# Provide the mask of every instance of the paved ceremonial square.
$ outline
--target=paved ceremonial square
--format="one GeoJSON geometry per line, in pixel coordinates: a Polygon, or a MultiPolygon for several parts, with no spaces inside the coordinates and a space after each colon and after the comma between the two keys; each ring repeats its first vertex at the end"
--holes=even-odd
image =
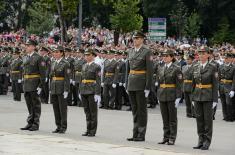
{"type": "Polygon", "coordinates": [[[108,110],[99,109],[98,116],[98,129],[96,137],[82,137],[81,134],[86,130],[85,115],[82,107],[69,107],[68,112],[68,129],[66,134],[57,134],[51,133],[56,127],[55,125],[52,105],[42,105],[42,111],[39,131],[35,132],[26,131],[22,131],[18,128],[26,126],[27,109],[24,100],[21,102],[16,102],[12,100],[12,94],[10,93],[6,96],[0,96],[0,154],[13,155],[17,154],[22,155],[55,154],[68,155],[72,154],[101,155],[119,155],[123,154],[134,155],[174,155],[172,154],[181,155],[197,154],[214,155],[235,155],[235,122],[226,122],[222,121],[222,117],[221,104],[219,106],[214,123],[214,127],[212,143],[209,151],[194,150],[191,148],[197,144],[196,122],[195,119],[185,117],[185,106],[181,105],[178,110],[178,134],[175,146],[162,145],[156,144],[163,139],[162,138],[163,133],[162,126],[162,121],[158,105],[156,109],[149,109],[147,134],[146,135],[146,142],[129,142],[125,139],[132,136],[132,116],[131,112],[124,111],[108,110]]]}

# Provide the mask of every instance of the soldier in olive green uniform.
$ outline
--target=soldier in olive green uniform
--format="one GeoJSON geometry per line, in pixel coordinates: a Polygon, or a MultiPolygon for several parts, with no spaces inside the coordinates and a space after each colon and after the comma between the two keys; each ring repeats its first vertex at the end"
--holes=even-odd
{"type": "Polygon", "coordinates": [[[163,66],[159,66],[157,73],[157,82],[158,80],[159,88],[157,94],[160,103],[160,107],[163,121],[163,127],[164,133],[163,140],[158,144],[163,144],[174,145],[175,143],[176,138],[177,134],[177,108],[179,104],[180,100],[182,96],[181,88],[182,86],[182,74],[180,70],[180,67],[174,63],[174,52],[171,50],[167,50],[162,53],[164,63],[166,64],[163,66]]]}
{"type": "Polygon", "coordinates": [[[149,104],[148,108],[155,108],[158,103],[157,95],[157,91],[158,83],[156,82],[156,78],[157,74],[155,73],[157,73],[157,69],[159,65],[159,61],[157,59],[156,61],[157,54],[158,53],[154,52],[153,67],[153,74],[152,83],[151,90],[149,96],[148,101],[150,105],[149,104]]]}
{"type": "Polygon", "coordinates": [[[9,73],[10,61],[9,63],[10,58],[9,54],[6,52],[10,52],[10,47],[8,48],[9,47],[4,47],[2,53],[3,51],[2,57],[0,59],[0,95],[6,95],[8,91],[9,74],[9,73]]]}
{"type": "Polygon", "coordinates": [[[67,98],[67,102],[69,106],[72,106],[73,104],[72,100],[73,102],[74,87],[72,83],[73,79],[74,65],[73,66],[74,60],[74,59],[71,55],[72,49],[71,49],[67,47],[65,49],[65,57],[66,61],[68,61],[70,65],[70,68],[71,72],[69,76],[70,76],[70,90],[67,98]]]}
{"type": "Polygon", "coordinates": [[[44,86],[42,88],[41,95],[40,93],[40,98],[42,103],[48,104],[49,96],[49,77],[51,66],[51,60],[49,56],[48,55],[50,50],[46,47],[43,46],[42,48],[41,46],[40,53],[44,60],[46,68],[45,77],[46,77],[45,80],[44,86]]]}
{"type": "Polygon", "coordinates": [[[219,82],[220,80],[219,89],[220,97],[222,105],[223,116],[223,120],[228,121],[233,121],[233,100],[235,88],[235,67],[231,62],[231,57],[233,57],[232,54],[228,53],[226,53],[225,56],[224,64],[222,64],[219,68],[219,82]]]}
{"type": "Polygon", "coordinates": [[[193,53],[189,53],[189,54],[186,61],[187,63],[187,65],[184,65],[182,68],[184,82],[183,80],[183,89],[184,97],[186,105],[186,116],[190,118],[193,117],[194,117],[194,109],[192,103],[192,91],[193,85],[192,87],[193,71],[193,65],[194,55],[193,53]]]}
{"type": "Polygon", "coordinates": [[[101,79],[103,79],[102,83],[103,87],[103,92],[104,108],[106,109],[111,108],[109,109],[114,109],[115,100],[116,94],[116,90],[118,75],[119,72],[117,64],[118,66],[118,64],[117,60],[114,59],[113,54],[114,51],[110,51],[110,54],[109,54],[111,57],[105,61],[104,62],[103,78],[101,79]]]}
{"type": "MultiPolygon", "coordinates": [[[[233,102],[232,106],[233,112],[233,119],[235,122],[235,97],[233,97],[232,102],[233,102]]],[[[232,66],[234,66],[235,68],[235,53],[230,53],[231,55],[231,62],[232,66]]]]}
{"type": "Polygon", "coordinates": [[[213,124],[213,108],[217,105],[218,101],[218,77],[217,70],[215,66],[208,62],[208,57],[209,57],[208,53],[209,49],[205,48],[201,48],[199,51],[199,60],[200,60],[198,64],[194,65],[193,72],[193,85],[194,87],[192,93],[192,100],[195,108],[195,112],[197,124],[197,132],[199,137],[198,144],[197,146],[193,147],[195,149],[208,150],[211,143],[212,138],[213,124]]]}
{"type": "Polygon", "coordinates": [[[98,122],[97,115],[97,108],[98,110],[97,104],[100,104],[101,100],[101,88],[100,84],[101,76],[101,69],[99,65],[95,63],[94,62],[94,57],[96,56],[95,52],[91,49],[87,49],[89,50],[85,52],[85,58],[87,62],[82,68],[82,81],[80,85],[80,92],[84,109],[86,116],[87,129],[85,133],[81,135],[83,136],[87,136],[91,137],[95,136],[97,129],[97,120],[98,122]]]}
{"type": "Polygon", "coordinates": [[[121,110],[123,102],[123,95],[124,97],[123,90],[123,86],[124,88],[123,84],[125,83],[125,75],[126,69],[125,62],[120,58],[122,53],[123,52],[119,52],[115,53],[117,54],[117,59],[118,63],[117,68],[119,70],[117,82],[116,94],[115,103],[115,109],[117,110],[121,110]]]}
{"type": "Polygon", "coordinates": [[[26,130],[35,131],[39,129],[39,121],[41,113],[41,103],[39,99],[39,95],[41,92],[43,84],[45,81],[45,63],[43,59],[39,54],[35,52],[36,44],[37,43],[33,40],[29,40],[26,44],[26,51],[27,55],[23,58],[23,75],[24,81],[23,85],[24,95],[26,102],[29,114],[27,121],[29,123],[23,128],[20,129],[22,130],[26,130]]]}
{"type": "Polygon", "coordinates": [[[132,108],[133,120],[134,125],[133,130],[133,137],[129,138],[126,139],[129,141],[145,141],[145,137],[147,126],[147,106],[146,99],[147,99],[150,92],[153,69],[151,51],[144,46],[143,44],[145,36],[142,32],[136,32],[133,37],[134,39],[134,44],[135,48],[129,50],[128,55],[128,63],[126,75],[127,75],[126,80],[127,89],[129,96],[132,108]]]}
{"type": "MultiPolygon", "coordinates": [[[[219,66],[219,62],[218,64],[214,59],[213,51],[214,51],[211,47],[208,52],[209,52],[210,55],[208,59],[209,59],[209,63],[211,63],[216,69],[216,73],[218,76],[218,71],[220,64],[219,66]]],[[[215,120],[215,116],[217,108],[217,104],[213,109],[213,120],[215,120]]],[[[218,88],[219,90],[219,87],[218,88]]]]}
{"type": "Polygon", "coordinates": [[[16,48],[13,52],[13,61],[11,62],[10,69],[10,75],[12,83],[13,97],[14,100],[17,101],[21,101],[22,82],[22,70],[23,72],[22,65],[23,61],[22,60],[20,57],[20,52],[18,48],[16,48]]]}
{"type": "Polygon", "coordinates": [[[67,105],[66,98],[68,97],[68,93],[70,88],[70,75],[71,71],[69,67],[69,63],[64,59],[63,54],[64,56],[64,51],[63,47],[59,46],[54,49],[53,50],[53,55],[55,59],[52,64],[50,78],[51,82],[50,84],[51,98],[51,102],[53,105],[54,114],[55,118],[55,122],[57,127],[53,132],[54,133],[60,133],[62,134],[66,132],[67,128],[67,105]]]}
{"type": "MultiPolygon", "coordinates": [[[[82,106],[82,102],[80,100],[79,94],[80,96],[79,87],[80,83],[81,85],[82,70],[82,66],[86,63],[85,59],[81,56],[82,54],[81,52],[80,55],[78,58],[76,58],[73,64],[74,66],[73,80],[74,90],[76,92],[74,97],[77,101],[78,106],[82,106]]],[[[75,100],[74,102],[76,102],[75,100]]]]}

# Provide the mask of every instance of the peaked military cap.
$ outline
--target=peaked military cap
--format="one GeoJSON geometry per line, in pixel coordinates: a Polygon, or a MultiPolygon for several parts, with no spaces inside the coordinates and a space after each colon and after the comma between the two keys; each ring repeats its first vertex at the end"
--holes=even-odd
{"type": "Polygon", "coordinates": [[[136,31],[133,36],[133,38],[145,38],[146,37],[144,33],[139,31],[136,31]]]}
{"type": "Polygon", "coordinates": [[[90,49],[86,50],[84,54],[86,55],[90,55],[97,56],[97,55],[93,49],[90,49]]]}
{"type": "Polygon", "coordinates": [[[64,50],[63,46],[58,46],[54,48],[53,47],[53,52],[57,51],[64,52],[64,50]]]}
{"type": "Polygon", "coordinates": [[[28,41],[27,39],[26,45],[30,45],[37,46],[37,42],[35,40],[29,39],[28,41]]]}

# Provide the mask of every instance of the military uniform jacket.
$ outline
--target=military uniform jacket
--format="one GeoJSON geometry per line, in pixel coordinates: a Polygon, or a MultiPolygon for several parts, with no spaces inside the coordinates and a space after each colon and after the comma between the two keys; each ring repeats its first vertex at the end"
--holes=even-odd
{"type": "Polygon", "coordinates": [[[101,72],[101,67],[95,63],[93,62],[90,64],[86,63],[82,68],[82,81],[80,85],[79,84],[80,93],[84,95],[93,94],[100,95],[101,93],[101,72]]]}
{"type": "Polygon", "coordinates": [[[110,84],[108,85],[114,84],[118,83],[117,82],[119,70],[118,69],[118,62],[116,60],[112,59],[113,60],[106,60],[104,63],[103,77],[102,80],[103,78],[103,83],[106,84],[110,84]]]}
{"type": "Polygon", "coordinates": [[[190,93],[192,92],[193,84],[192,86],[193,74],[193,63],[191,66],[187,65],[186,65],[182,67],[183,79],[183,92],[190,93]]]}
{"type": "Polygon", "coordinates": [[[50,79],[51,79],[50,88],[51,94],[63,94],[65,92],[69,92],[70,88],[70,78],[69,76],[71,71],[69,67],[69,64],[63,57],[59,63],[56,62],[58,61],[53,61],[51,66],[51,70],[50,79]]]}
{"type": "Polygon", "coordinates": [[[0,75],[7,74],[5,73],[9,73],[10,65],[10,61],[9,63],[10,57],[7,55],[3,57],[0,59],[0,75]]]}
{"type": "Polygon", "coordinates": [[[22,74],[23,70],[22,65],[23,62],[21,58],[16,58],[18,59],[14,59],[11,63],[10,68],[10,76],[12,81],[18,81],[16,80],[22,79],[22,74]]]}
{"type": "Polygon", "coordinates": [[[134,51],[134,49],[130,49],[128,53],[127,64],[126,76],[126,80],[127,90],[130,91],[131,91],[150,90],[151,88],[152,81],[153,69],[151,51],[145,47],[143,45],[139,50],[138,52],[134,51]],[[145,73],[143,74],[129,74],[130,71],[133,71],[145,71],[145,73]]]}
{"type": "Polygon", "coordinates": [[[220,66],[219,69],[218,74],[219,72],[219,90],[220,94],[226,94],[230,92],[231,91],[235,91],[235,66],[231,64],[228,65],[224,64],[220,66]]]}
{"type": "Polygon", "coordinates": [[[34,52],[29,58],[29,56],[25,56],[23,59],[23,73],[24,81],[23,86],[24,92],[27,92],[36,91],[38,87],[42,87],[44,82],[45,82],[45,63],[43,57],[38,54],[39,53],[34,52]],[[31,78],[27,78],[27,76],[34,76],[37,75],[40,77],[31,78]]]}
{"type": "Polygon", "coordinates": [[[120,83],[125,83],[125,79],[126,67],[126,63],[122,60],[121,59],[118,63],[117,67],[119,71],[118,76],[117,82],[120,83]]]}
{"type": "Polygon", "coordinates": [[[193,70],[193,83],[192,100],[195,101],[203,101],[214,102],[218,102],[218,76],[216,67],[212,64],[211,63],[207,63],[205,67],[203,69],[199,62],[198,64],[194,65],[193,70]],[[210,85],[213,87],[209,88],[198,88],[197,85],[210,85]]]}
{"type": "Polygon", "coordinates": [[[81,82],[82,74],[82,66],[87,62],[83,59],[75,59],[74,63],[73,64],[74,68],[73,79],[76,83],[80,83],[81,82]]]}
{"type": "Polygon", "coordinates": [[[45,74],[46,78],[49,78],[50,74],[51,66],[51,61],[50,57],[46,56],[42,57],[44,58],[44,62],[46,63],[46,71],[45,73],[46,75],[45,74]]]}
{"type": "Polygon", "coordinates": [[[179,66],[173,63],[169,66],[168,70],[165,65],[163,66],[159,66],[158,68],[157,75],[157,79],[159,86],[159,88],[157,92],[157,96],[160,102],[169,102],[174,101],[178,98],[181,98],[182,96],[182,73],[179,66]],[[164,85],[168,87],[169,88],[164,88],[164,85]]]}
{"type": "Polygon", "coordinates": [[[153,66],[153,72],[152,85],[152,89],[154,90],[156,86],[155,85],[157,77],[157,70],[159,65],[159,61],[155,60],[154,59],[153,66]]]}
{"type": "Polygon", "coordinates": [[[70,79],[73,79],[74,74],[73,76],[74,71],[74,67],[73,62],[74,64],[74,58],[72,57],[68,57],[67,59],[66,57],[66,61],[69,63],[69,67],[71,71],[69,75],[70,79]]]}

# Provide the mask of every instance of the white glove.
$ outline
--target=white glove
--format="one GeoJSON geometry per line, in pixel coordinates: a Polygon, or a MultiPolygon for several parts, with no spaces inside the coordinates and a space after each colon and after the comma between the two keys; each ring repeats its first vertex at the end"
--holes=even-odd
{"type": "Polygon", "coordinates": [[[10,79],[10,82],[12,82],[12,79],[10,79]]]}
{"type": "Polygon", "coordinates": [[[116,88],[116,84],[112,84],[112,87],[115,88],[116,88]]]}
{"type": "Polygon", "coordinates": [[[123,83],[119,83],[119,86],[123,86],[123,83]]]}
{"type": "Polygon", "coordinates": [[[101,87],[104,87],[104,83],[101,83],[101,87]]]}
{"type": "Polygon", "coordinates": [[[22,80],[20,79],[18,79],[18,83],[22,83],[22,80]]]}
{"type": "Polygon", "coordinates": [[[213,109],[216,107],[217,103],[218,102],[213,102],[213,109]]]}
{"type": "Polygon", "coordinates": [[[192,103],[193,107],[195,104],[193,100],[192,103]]]}
{"type": "Polygon", "coordinates": [[[98,107],[100,106],[101,98],[101,96],[99,95],[94,95],[95,102],[97,103],[98,107]]]}
{"type": "Polygon", "coordinates": [[[6,76],[9,77],[9,73],[6,73],[6,76]]]}
{"type": "Polygon", "coordinates": [[[70,84],[72,84],[73,80],[71,78],[70,80],[70,84]]]}
{"type": "Polygon", "coordinates": [[[42,89],[41,88],[37,88],[37,94],[39,95],[40,94],[42,89]]]}
{"type": "Polygon", "coordinates": [[[146,99],[149,95],[150,91],[151,90],[144,90],[145,96],[146,99]]]}
{"type": "Polygon", "coordinates": [[[231,99],[232,98],[233,98],[235,94],[235,92],[234,91],[230,91],[229,95],[231,99]]]}
{"type": "Polygon", "coordinates": [[[157,87],[158,86],[158,82],[155,82],[155,86],[157,87]]]}
{"type": "Polygon", "coordinates": [[[81,94],[78,95],[78,96],[80,100],[81,101],[82,101],[81,94]]]}
{"type": "Polygon", "coordinates": [[[68,92],[66,90],[63,94],[65,100],[68,96],[68,92]]]}
{"type": "Polygon", "coordinates": [[[48,82],[48,78],[47,79],[46,77],[45,82],[48,82]]]}
{"type": "Polygon", "coordinates": [[[124,88],[126,88],[126,83],[123,83],[124,88]]]}
{"type": "Polygon", "coordinates": [[[175,101],[175,107],[178,108],[180,100],[181,100],[181,98],[177,98],[175,101]]]}
{"type": "Polygon", "coordinates": [[[75,86],[75,81],[72,81],[72,85],[75,86]]]}

